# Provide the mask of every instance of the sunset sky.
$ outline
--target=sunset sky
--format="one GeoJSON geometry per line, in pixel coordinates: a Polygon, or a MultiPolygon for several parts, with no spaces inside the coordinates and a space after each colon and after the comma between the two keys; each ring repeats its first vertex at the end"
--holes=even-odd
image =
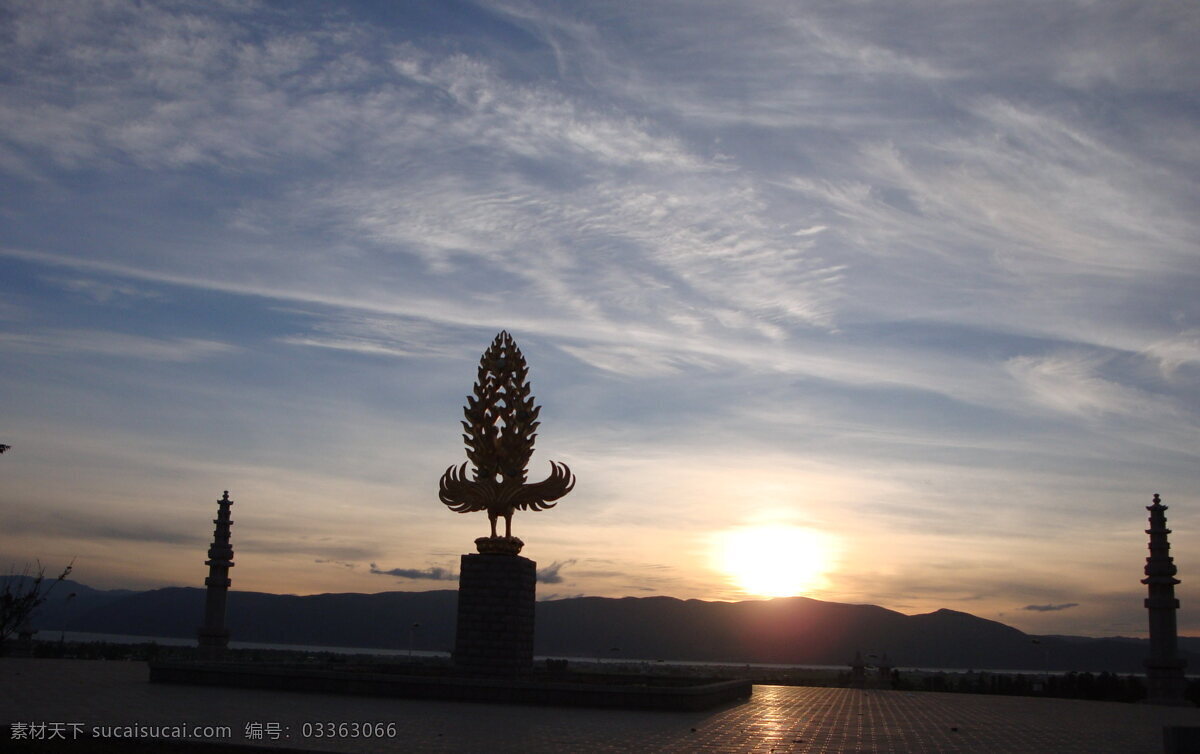
{"type": "Polygon", "coordinates": [[[202,585],[217,498],[233,497],[234,589],[298,593],[454,589],[459,557],[489,530],[484,514],[452,514],[436,498],[439,475],[465,459],[458,421],[482,351],[505,328],[525,353],[543,421],[529,476],[540,479],[560,460],[578,475],[578,487],[551,512],[517,513],[512,526],[542,570],[539,599],[580,595],[745,599],[782,593],[917,612],[958,609],[1037,633],[1144,635],[1145,505],[1162,493],[1180,573],[1181,629],[1200,634],[1200,7],[1192,2],[530,2],[0,2],[0,443],[0,565],[75,561],[74,579],[99,588],[202,585]]]}

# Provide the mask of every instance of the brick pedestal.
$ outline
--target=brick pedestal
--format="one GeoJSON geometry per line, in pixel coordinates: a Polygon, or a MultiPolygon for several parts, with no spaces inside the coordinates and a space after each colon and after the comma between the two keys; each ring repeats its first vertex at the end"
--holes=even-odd
{"type": "Polygon", "coordinates": [[[481,675],[518,675],[532,671],[533,659],[536,562],[517,555],[487,554],[464,554],[461,559],[456,641],[453,658],[456,667],[481,675]]]}

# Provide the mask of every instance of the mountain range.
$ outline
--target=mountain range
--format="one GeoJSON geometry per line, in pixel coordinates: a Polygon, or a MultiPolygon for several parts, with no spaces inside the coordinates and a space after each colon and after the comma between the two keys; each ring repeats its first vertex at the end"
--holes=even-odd
{"type": "MultiPolygon", "coordinates": [[[[658,660],[813,665],[845,665],[855,654],[888,656],[895,666],[906,667],[1141,672],[1149,643],[1143,639],[1029,635],[1005,624],[946,609],[911,616],[877,606],[835,603],[799,597],[733,602],[714,602],[663,597],[623,598],[580,597],[536,603],[536,655],[658,660]]],[[[457,603],[456,590],[419,592],[349,593],[302,596],[230,591],[226,622],[235,641],[322,646],[404,649],[447,651],[453,646],[457,603]]],[[[69,580],[57,586],[32,622],[48,637],[58,630],[179,638],[194,638],[203,614],[204,589],[175,587],[147,591],[97,590],[69,580]]],[[[1181,638],[1180,646],[1191,668],[1200,668],[1200,639],[1181,638]]]]}

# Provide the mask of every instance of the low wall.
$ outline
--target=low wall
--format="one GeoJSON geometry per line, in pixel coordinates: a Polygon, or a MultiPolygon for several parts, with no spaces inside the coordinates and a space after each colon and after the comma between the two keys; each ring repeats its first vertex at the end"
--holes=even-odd
{"type": "Polygon", "coordinates": [[[699,679],[686,685],[675,678],[670,685],[656,685],[653,678],[621,678],[616,682],[599,674],[591,681],[553,681],[453,676],[414,676],[301,667],[274,666],[213,662],[160,662],[150,664],[150,682],[307,692],[415,698],[460,701],[655,710],[696,711],[751,697],[752,687],[749,681],[699,679]]]}

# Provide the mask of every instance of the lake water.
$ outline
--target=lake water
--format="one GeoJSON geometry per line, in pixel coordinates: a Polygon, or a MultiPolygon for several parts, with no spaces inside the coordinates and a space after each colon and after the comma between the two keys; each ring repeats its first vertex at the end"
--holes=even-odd
{"type": "MultiPolygon", "coordinates": [[[[229,647],[236,649],[280,650],[302,652],[330,652],[340,654],[366,654],[383,656],[450,657],[447,652],[395,649],[356,648],[264,643],[230,640],[229,647]]],[[[35,638],[45,641],[57,641],[61,635],[64,640],[76,642],[95,642],[119,644],[143,644],[152,642],[164,646],[196,646],[196,639],[192,638],[123,635],[88,632],[41,630],[35,638]]]]}

